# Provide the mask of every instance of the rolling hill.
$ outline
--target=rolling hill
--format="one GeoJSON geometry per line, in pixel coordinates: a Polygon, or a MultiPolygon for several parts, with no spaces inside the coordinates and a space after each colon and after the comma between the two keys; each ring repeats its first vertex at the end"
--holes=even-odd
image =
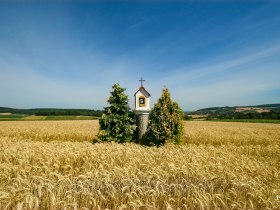
{"type": "Polygon", "coordinates": [[[231,107],[227,106],[223,107],[213,107],[201,109],[188,113],[189,116],[202,116],[208,118],[232,119],[280,119],[280,104],[262,104],[264,105],[244,106],[235,106],[231,107]]]}

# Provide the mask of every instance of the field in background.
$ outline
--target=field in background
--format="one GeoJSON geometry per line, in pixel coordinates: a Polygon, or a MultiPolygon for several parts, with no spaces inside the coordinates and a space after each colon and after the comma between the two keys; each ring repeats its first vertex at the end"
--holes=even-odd
{"type": "Polygon", "coordinates": [[[91,116],[82,116],[68,115],[64,115],[46,116],[28,115],[10,114],[1,113],[0,117],[0,121],[34,121],[53,120],[91,120],[96,119],[99,117],[91,116]]]}
{"type": "Polygon", "coordinates": [[[110,209],[257,209],[280,209],[280,201],[276,199],[280,192],[280,124],[272,124],[190,121],[185,122],[185,131],[184,144],[179,146],[169,145],[159,148],[142,146],[134,144],[126,144],[120,145],[112,143],[96,144],[91,143],[98,131],[98,121],[22,121],[0,122],[0,209],[110,209]]]}

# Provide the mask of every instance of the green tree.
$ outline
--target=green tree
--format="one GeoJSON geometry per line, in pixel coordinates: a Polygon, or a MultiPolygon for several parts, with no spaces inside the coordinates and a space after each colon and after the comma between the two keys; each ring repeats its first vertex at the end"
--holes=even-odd
{"type": "Polygon", "coordinates": [[[132,124],[133,124],[133,120],[129,115],[128,96],[123,92],[127,89],[121,87],[119,84],[114,84],[112,87],[113,90],[107,102],[111,105],[106,107],[99,122],[100,128],[98,134],[98,138],[102,141],[115,141],[121,143],[126,142],[130,142],[133,136],[134,130],[132,124]]]}
{"type": "Polygon", "coordinates": [[[158,146],[163,145],[168,141],[172,142],[176,144],[180,143],[181,138],[183,134],[183,125],[182,120],[184,116],[183,112],[177,103],[172,101],[170,94],[166,86],[163,90],[162,95],[158,100],[151,112],[150,117],[150,124],[148,129],[144,138],[145,144],[158,146]]]}

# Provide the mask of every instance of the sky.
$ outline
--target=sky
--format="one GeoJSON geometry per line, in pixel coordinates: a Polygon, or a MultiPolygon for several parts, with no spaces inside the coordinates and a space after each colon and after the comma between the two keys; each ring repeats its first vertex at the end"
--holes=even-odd
{"type": "Polygon", "coordinates": [[[104,2],[94,1],[0,1],[0,106],[18,108],[78,108],[99,109],[108,106],[107,102],[113,84],[118,83],[125,88],[130,101],[130,108],[134,108],[134,94],[140,86],[139,78],[145,78],[144,87],[150,92],[152,104],[156,102],[165,86],[169,89],[172,99],[178,102],[182,109],[188,111],[217,106],[252,105],[274,103],[280,103],[280,2],[274,1],[186,1],[178,1],[174,3],[167,1],[108,1],[104,2]]]}

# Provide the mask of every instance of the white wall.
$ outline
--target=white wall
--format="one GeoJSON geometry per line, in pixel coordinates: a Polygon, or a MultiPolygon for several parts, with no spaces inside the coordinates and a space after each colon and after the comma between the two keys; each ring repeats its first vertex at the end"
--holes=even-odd
{"type": "Polygon", "coordinates": [[[136,102],[135,106],[135,110],[150,110],[150,99],[145,96],[141,91],[138,91],[135,96],[135,101],[136,99],[135,103],[136,102]],[[141,96],[145,97],[146,102],[145,106],[140,107],[139,104],[139,97],[141,97],[141,96]]]}

